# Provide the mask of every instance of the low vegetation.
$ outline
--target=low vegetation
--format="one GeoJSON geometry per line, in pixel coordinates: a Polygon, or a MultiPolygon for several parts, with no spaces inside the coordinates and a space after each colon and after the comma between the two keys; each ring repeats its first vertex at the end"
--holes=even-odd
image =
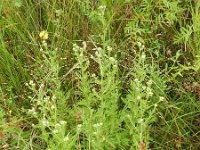
{"type": "Polygon", "coordinates": [[[196,0],[156,0],[61,0],[1,0],[0,5],[0,115],[0,149],[39,150],[84,150],[141,150],[152,149],[171,150],[175,149],[184,150],[198,150],[200,146],[200,13],[200,1],[196,0]]]}

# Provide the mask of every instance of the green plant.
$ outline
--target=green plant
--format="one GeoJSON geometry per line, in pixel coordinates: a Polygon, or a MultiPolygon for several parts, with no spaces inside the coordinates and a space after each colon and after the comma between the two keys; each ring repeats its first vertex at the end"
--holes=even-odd
{"type": "Polygon", "coordinates": [[[0,114],[0,149],[92,149],[136,149],[140,150],[151,149],[199,149],[199,114],[200,110],[199,103],[200,94],[199,71],[200,58],[199,51],[199,10],[200,2],[191,0],[179,1],[160,0],[156,1],[148,0],[120,0],[116,1],[104,0],[95,1],[89,0],[41,0],[34,1],[18,0],[14,1],[8,0],[1,0],[0,5],[0,32],[0,114]]]}

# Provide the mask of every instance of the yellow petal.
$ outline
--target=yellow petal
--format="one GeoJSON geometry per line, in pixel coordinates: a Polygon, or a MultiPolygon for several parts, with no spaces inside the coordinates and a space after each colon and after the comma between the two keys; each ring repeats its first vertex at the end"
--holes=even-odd
{"type": "Polygon", "coordinates": [[[48,32],[44,30],[39,33],[39,38],[40,36],[41,40],[47,40],[48,38],[48,32]]]}

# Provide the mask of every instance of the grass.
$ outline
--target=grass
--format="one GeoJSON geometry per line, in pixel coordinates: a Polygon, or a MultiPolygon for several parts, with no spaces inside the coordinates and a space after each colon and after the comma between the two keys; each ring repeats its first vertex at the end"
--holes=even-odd
{"type": "Polygon", "coordinates": [[[191,0],[179,1],[160,0],[156,1],[146,0],[120,0],[116,1],[104,0],[95,1],[89,0],[54,0],[50,1],[46,0],[29,1],[23,0],[12,1],[4,0],[0,2],[0,84],[0,149],[29,149],[34,150],[45,149],[49,150],[94,149],[134,149],[138,150],[153,149],[161,149],[198,150],[200,146],[200,104],[200,69],[200,55],[199,51],[200,45],[200,25],[199,16],[200,2],[191,0]]]}

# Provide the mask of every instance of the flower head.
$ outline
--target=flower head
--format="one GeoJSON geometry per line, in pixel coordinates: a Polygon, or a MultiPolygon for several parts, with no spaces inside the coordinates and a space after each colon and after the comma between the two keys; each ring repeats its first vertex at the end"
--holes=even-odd
{"type": "Polygon", "coordinates": [[[44,41],[48,39],[48,32],[44,30],[39,33],[39,38],[40,36],[41,40],[45,40],[44,41]]]}

